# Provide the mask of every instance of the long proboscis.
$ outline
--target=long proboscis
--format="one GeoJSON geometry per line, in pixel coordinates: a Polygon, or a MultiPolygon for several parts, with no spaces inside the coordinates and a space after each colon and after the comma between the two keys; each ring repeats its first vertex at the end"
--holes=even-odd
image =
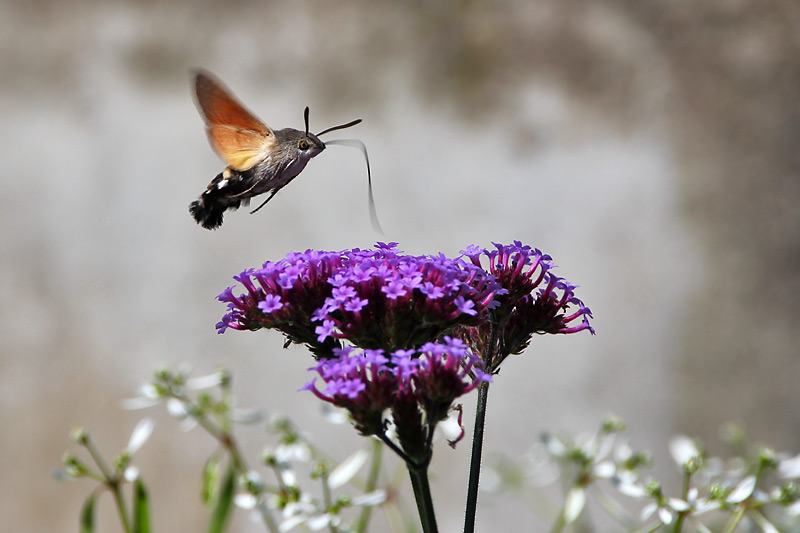
{"type": "MultiPolygon", "coordinates": [[[[365,158],[367,168],[368,180],[368,196],[370,217],[373,228],[382,235],[384,234],[379,222],[375,205],[372,186],[370,164],[367,149],[364,143],[357,139],[337,139],[337,140],[326,141],[326,145],[339,145],[355,147],[361,150],[365,158]]],[[[359,119],[345,125],[331,128],[319,134],[325,133],[333,130],[347,128],[362,121],[359,119]]]]}

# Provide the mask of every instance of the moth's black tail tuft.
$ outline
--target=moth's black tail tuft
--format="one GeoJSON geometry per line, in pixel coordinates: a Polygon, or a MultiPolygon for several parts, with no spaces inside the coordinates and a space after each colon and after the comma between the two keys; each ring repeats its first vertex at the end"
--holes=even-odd
{"type": "Polygon", "coordinates": [[[201,198],[192,202],[189,207],[189,211],[198,224],[207,229],[215,229],[221,225],[223,221],[223,214],[225,210],[225,207],[215,206],[208,206],[201,198]]]}
{"type": "Polygon", "coordinates": [[[222,225],[224,212],[229,209],[237,209],[240,205],[248,203],[246,198],[236,198],[235,192],[232,187],[228,186],[228,177],[223,177],[224,173],[220,173],[209,185],[207,189],[201,194],[200,198],[192,202],[189,207],[189,212],[198,224],[205,228],[210,230],[218,228],[222,225]],[[218,186],[222,182],[223,187],[218,186]]]}

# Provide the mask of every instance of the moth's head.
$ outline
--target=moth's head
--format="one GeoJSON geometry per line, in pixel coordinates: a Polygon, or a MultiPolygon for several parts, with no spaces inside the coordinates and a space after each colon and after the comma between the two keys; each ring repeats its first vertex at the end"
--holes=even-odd
{"type": "Polygon", "coordinates": [[[309,159],[315,156],[325,149],[325,143],[319,139],[319,136],[334,131],[351,127],[361,122],[361,119],[357,119],[348,123],[328,128],[317,134],[310,133],[309,128],[309,109],[307,106],[304,111],[305,132],[289,128],[275,132],[278,144],[282,150],[292,152],[299,156],[309,159]]]}
{"type": "Polygon", "coordinates": [[[285,149],[294,153],[298,156],[309,159],[314,157],[325,149],[325,145],[315,134],[292,129],[283,129],[275,132],[278,142],[285,149]]]}

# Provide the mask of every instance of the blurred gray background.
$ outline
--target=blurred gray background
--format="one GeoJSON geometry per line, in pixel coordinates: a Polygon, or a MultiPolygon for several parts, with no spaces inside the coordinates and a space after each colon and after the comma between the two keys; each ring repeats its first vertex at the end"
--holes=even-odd
{"type": "MultiPolygon", "coordinates": [[[[795,454],[800,449],[798,288],[800,269],[800,4],[791,0],[670,2],[551,0],[503,2],[58,2],[7,0],[0,5],[0,284],[0,424],[0,517],[16,531],[73,531],[90,483],[58,484],[51,478],[74,426],[85,426],[109,455],[122,448],[141,414],[118,407],[157,366],[190,362],[196,374],[231,367],[240,404],[289,414],[339,460],[362,443],[351,428],[323,422],[317,399],[296,391],[306,380],[311,358],[301,349],[281,350],[282,337],[268,332],[215,334],[214,325],[225,310],[213,297],[232,282],[230,276],[293,250],[368,247],[378,240],[397,241],[405,252],[455,254],[466,245],[519,240],[547,251],[594,312],[597,333],[537,339],[524,355],[507,361],[491,392],[485,449],[519,457],[544,430],[578,433],[593,430],[607,412],[627,419],[633,446],[650,449],[668,472],[667,437],[681,431],[719,447],[718,429],[725,421],[740,421],[755,440],[795,454]],[[256,215],[235,211],[215,233],[196,226],[186,208],[223,166],[210,149],[191,95],[190,68],[209,68],[270,126],[302,128],[302,107],[310,105],[312,131],[361,117],[364,124],[331,137],[358,136],[370,149],[377,207],[386,236],[375,233],[369,223],[363,158],[354,150],[334,146],[310,163],[305,172],[256,215]]],[[[206,522],[197,491],[200,464],[215,445],[208,436],[183,432],[156,408],[156,434],[137,457],[153,498],[156,531],[197,531],[206,522]]],[[[442,531],[460,530],[470,447],[451,450],[441,442],[434,456],[434,488],[442,531]]],[[[521,523],[545,527],[522,503],[484,496],[478,514],[478,531],[514,530],[521,523]]],[[[271,440],[260,425],[240,432],[253,454],[271,440]]],[[[110,500],[103,500],[100,517],[106,531],[117,531],[110,500]]],[[[258,531],[242,513],[235,530],[258,531]]],[[[468,430],[474,409],[466,402],[468,430]]]]}

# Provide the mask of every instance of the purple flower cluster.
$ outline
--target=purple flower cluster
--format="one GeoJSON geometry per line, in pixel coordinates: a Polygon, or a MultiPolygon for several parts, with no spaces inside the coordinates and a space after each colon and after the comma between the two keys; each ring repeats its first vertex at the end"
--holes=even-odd
{"type": "Polygon", "coordinates": [[[250,269],[235,277],[246,291],[236,296],[232,286],[217,297],[228,304],[228,311],[216,327],[221,334],[227,329],[251,330],[273,328],[283,332],[289,341],[307,344],[317,356],[330,357],[343,339],[361,348],[391,351],[414,348],[438,338],[457,325],[476,325],[486,319],[488,308],[500,289],[493,276],[468,261],[437,256],[409,256],[396,250],[396,243],[378,243],[374,250],[351,249],[338,252],[309,251],[289,254],[281,261],[265,263],[261,269],[250,269]]]}
{"type": "Polygon", "coordinates": [[[508,355],[521,353],[528,345],[534,334],[567,334],[587,330],[591,333],[595,333],[589,322],[591,311],[574,294],[575,286],[552,273],[552,257],[516,241],[511,245],[494,244],[496,249],[488,250],[472,246],[461,252],[477,267],[482,267],[481,259],[488,259],[487,271],[493,275],[505,291],[499,291],[491,311],[489,320],[472,327],[459,328],[459,335],[466,340],[475,351],[483,356],[489,371],[494,372],[499,364],[508,355]]]}
{"type": "Polygon", "coordinates": [[[490,376],[482,371],[480,359],[471,353],[462,340],[444,336],[441,342],[426,343],[417,350],[397,350],[387,355],[383,350],[365,350],[357,352],[354,348],[336,349],[336,358],[322,359],[311,370],[316,371],[325,383],[325,388],[319,391],[315,384],[316,378],[303,387],[321,399],[348,411],[358,431],[364,435],[375,435],[386,440],[387,410],[391,415],[403,456],[419,465],[430,459],[431,441],[435,425],[446,418],[454,400],[472,390],[482,381],[490,381],[490,376]]]}

